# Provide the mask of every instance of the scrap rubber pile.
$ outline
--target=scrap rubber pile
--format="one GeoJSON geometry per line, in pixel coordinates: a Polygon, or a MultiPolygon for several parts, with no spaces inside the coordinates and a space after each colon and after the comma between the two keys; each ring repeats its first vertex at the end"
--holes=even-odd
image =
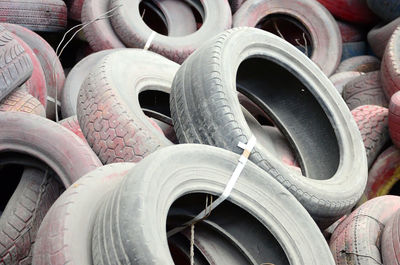
{"type": "Polygon", "coordinates": [[[0,264],[77,265],[153,264],[222,265],[264,264],[345,265],[400,265],[400,0],[64,0],[0,0],[0,173],[4,181],[0,198],[0,264]]]}

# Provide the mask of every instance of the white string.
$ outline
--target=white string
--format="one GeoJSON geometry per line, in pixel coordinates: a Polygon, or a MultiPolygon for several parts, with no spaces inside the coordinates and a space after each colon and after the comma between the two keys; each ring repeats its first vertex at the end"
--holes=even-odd
{"type": "Polygon", "coordinates": [[[156,34],[155,30],[154,32],[153,30],[149,37],[144,47],[144,50],[148,50],[149,49],[154,38],[156,34]]]}

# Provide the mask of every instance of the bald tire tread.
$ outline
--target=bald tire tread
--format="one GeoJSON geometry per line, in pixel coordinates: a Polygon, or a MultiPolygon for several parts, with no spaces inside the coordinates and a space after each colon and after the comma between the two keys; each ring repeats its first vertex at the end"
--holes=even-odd
{"type": "Polygon", "coordinates": [[[0,111],[15,111],[22,112],[39,115],[40,116],[45,117],[45,110],[43,106],[37,99],[27,92],[25,88],[22,87],[17,89],[10,93],[7,97],[0,101],[0,111]]]}
{"type": "Polygon", "coordinates": [[[61,0],[0,0],[0,21],[3,22],[21,25],[34,31],[55,32],[65,30],[67,23],[67,9],[65,3],[61,0]]]}
{"type": "Polygon", "coordinates": [[[1,264],[7,265],[16,264],[20,265],[31,264],[32,258],[32,247],[35,243],[36,235],[40,225],[48,210],[53,203],[63,191],[62,185],[56,180],[56,176],[47,170],[42,170],[28,167],[24,169],[20,182],[9,201],[0,219],[0,254],[1,264]]]}
{"type": "Polygon", "coordinates": [[[399,255],[400,251],[400,230],[399,232],[400,224],[400,210],[398,210],[390,219],[386,225],[383,231],[381,243],[381,248],[383,264],[388,265],[399,265],[400,263],[399,255]]]}
{"type": "Polygon", "coordinates": [[[357,124],[359,129],[365,146],[368,163],[368,167],[371,167],[376,158],[381,152],[384,147],[390,142],[388,127],[388,109],[383,107],[371,105],[364,105],[356,108],[352,110],[352,114],[357,124]]]}

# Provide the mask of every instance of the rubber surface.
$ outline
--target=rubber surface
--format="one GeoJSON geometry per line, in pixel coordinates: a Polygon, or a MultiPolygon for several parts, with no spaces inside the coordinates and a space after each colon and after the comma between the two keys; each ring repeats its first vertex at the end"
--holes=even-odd
{"type": "Polygon", "coordinates": [[[199,143],[217,146],[238,153],[243,152],[237,146],[238,142],[247,142],[252,134],[239,105],[236,90],[250,97],[264,110],[289,141],[301,166],[303,174],[287,168],[258,142],[249,159],[269,173],[294,194],[316,220],[329,223],[340,217],[358,201],[366,184],[367,172],[367,165],[365,153],[360,134],[352,117],[333,85],[317,66],[301,52],[287,42],[272,34],[252,28],[237,28],[228,31],[211,40],[187,60],[181,67],[175,77],[171,94],[170,106],[175,129],[180,143],[199,143]],[[307,80],[305,85],[295,77],[307,80]],[[286,89],[280,85],[283,79],[286,85],[286,89]],[[279,59],[279,65],[273,62],[279,59]],[[312,125],[318,123],[318,129],[312,125]],[[252,58],[256,53],[258,58],[252,58]],[[234,83],[236,77],[236,88],[234,83]]]}
{"type": "Polygon", "coordinates": [[[384,54],[387,44],[391,36],[397,27],[400,26],[400,18],[398,18],[393,21],[385,25],[386,24],[379,24],[370,30],[367,37],[368,37],[368,42],[371,48],[374,53],[378,58],[382,58],[384,54]]]}
{"type": "Polygon", "coordinates": [[[380,0],[367,0],[368,7],[383,20],[386,21],[391,21],[399,17],[400,17],[400,3],[396,0],[385,0],[385,3],[380,0]]]}
{"type": "Polygon", "coordinates": [[[383,196],[370,200],[358,208],[341,223],[335,230],[330,241],[330,248],[335,259],[336,265],[359,264],[382,264],[380,252],[381,236],[383,229],[390,218],[400,207],[400,197],[396,196],[383,196]]]}
{"type": "Polygon", "coordinates": [[[15,191],[9,201],[1,216],[0,223],[0,257],[2,264],[8,265],[15,264],[31,264],[32,258],[32,252],[31,248],[35,242],[37,232],[42,221],[48,210],[53,203],[63,191],[63,187],[55,178],[55,176],[48,172],[28,167],[24,169],[21,179],[15,191]]]}
{"type": "Polygon", "coordinates": [[[388,107],[388,103],[386,99],[381,85],[379,71],[374,71],[376,72],[371,72],[356,78],[345,85],[343,92],[343,98],[350,110],[352,110],[359,106],[366,105],[375,105],[384,107],[388,107]]]}
{"type": "Polygon", "coordinates": [[[76,21],[81,21],[82,5],[83,7],[84,0],[67,0],[65,1],[68,7],[68,18],[69,18],[76,21]]]}
{"type": "Polygon", "coordinates": [[[332,83],[335,87],[339,93],[341,96],[346,84],[358,77],[362,75],[362,73],[360,72],[341,72],[333,75],[329,78],[332,83]]]}
{"type": "Polygon", "coordinates": [[[86,142],[86,138],[85,138],[81,129],[76,115],[75,115],[62,120],[58,122],[61,125],[71,131],[75,134],[80,138],[86,142]]]}
{"type": "Polygon", "coordinates": [[[400,147],[400,92],[396,92],[391,98],[389,108],[389,131],[393,144],[394,144],[398,147],[400,147]]]}
{"type": "Polygon", "coordinates": [[[361,41],[359,42],[353,42],[343,43],[342,50],[342,54],[341,61],[343,61],[352,57],[367,55],[367,44],[365,41],[361,41]]]}
{"type": "MultiPolygon", "coordinates": [[[[237,163],[238,155],[231,152],[210,146],[198,145],[177,145],[162,149],[150,155],[134,167],[122,181],[113,191],[103,198],[99,208],[92,236],[92,250],[93,264],[127,264],[134,262],[140,264],[174,264],[167,247],[166,226],[166,218],[172,203],[182,196],[191,193],[221,194],[237,163]],[[134,220],[130,217],[133,210],[136,214],[134,220]],[[196,178],[190,177],[194,169],[196,173],[196,178]],[[120,230],[112,229],[118,222],[120,230]],[[116,212],[117,208],[126,210],[116,212]],[[159,183],[169,183],[164,186],[159,183]],[[148,170],[149,166],[153,169],[148,170]]],[[[327,245],[319,229],[298,201],[280,184],[253,163],[248,162],[230,195],[228,199],[232,204],[240,207],[270,231],[274,238],[285,251],[286,257],[293,264],[320,264],[321,259],[326,264],[334,264],[327,245]],[[244,194],[253,194],[251,199],[244,194]]]]}
{"type": "Polygon", "coordinates": [[[33,252],[34,254],[32,265],[62,265],[67,263],[83,265],[91,265],[92,256],[90,251],[91,233],[97,207],[102,198],[118,184],[127,173],[135,165],[132,163],[120,163],[101,167],[87,174],[76,182],[61,195],[50,209],[43,221],[38,233],[33,252]]]}
{"type": "Polygon", "coordinates": [[[150,153],[160,148],[170,145],[170,141],[158,130],[150,122],[143,112],[139,100],[139,94],[145,91],[154,90],[169,93],[173,78],[178,68],[177,64],[155,53],[137,49],[127,49],[114,52],[101,60],[89,75],[80,89],[77,108],[78,120],[84,134],[89,144],[104,164],[116,162],[138,162],[150,153]]]}
{"type": "Polygon", "coordinates": [[[188,56],[206,41],[216,35],[231,27],[232,19],[231,11],[227,1],[223,1],[205,0],[201,2],[205,9],[208,13],[200,29],[189,35],[178,37],[169,37],[156,33],[144,23],[139,12],[139,0],[112,0],[110,3],[110,8],[117,8],[115,11],[116,14],[110,18],[115,31],[124,43],[129,47],[140,48],[144,47],[151,34],[155,34],[150,45],[149,50],[156,52],[178,63],[182,63],[188,56]]]}
{"type": "Polygon", "coordinates": [[[398,265],[400,262],[400,255],[399,257],[400,249],[400,235],[399,231],[400,223],[400,212],[399,210],[392,215],[390,219],[387,223],[383,231],[381,243],[381,252],[383,263],[386,265],[398,265]]]}
{"type": "Polygon", "coordinates": [[[39,159],[48,165],[59,177],[65,186],[67,187],[86,173],[100,166],[101,163],[88,145],[71,132],[60,125],[47,119],[35,115],[18,112],[4,112],[0,114],[0,152],[10,152],[23,153],[39,159]]]}
{"type": "Polygon", "coordinates": [[[43,106],[37,99],[27,92],[26,88],[22,87],[17,89],[10,93],[7,97],[0,101],[0,111],[7,112],[13,111],[22,112],[39,115],[40,116],[45,117],[45,110],[43,106]]]}
{"type": "Polygon", "coordinates": [[[338,20],[336,20],[337,23],[342,37],[342,41],[343,43],[352,42],[356,42],[363,41],[365,38],[365,32],[364,28],[358,25],[338,20]]]}
{"type": "Polygon", "coordinates": [[[341,62],[337,69],[336,68],[336,73],[351,71],[360,72],[366,73],[380,70],[380,60],[373,56],[366,55],[364,56],[360,56],[352,57],[341,62]]]}
{"type": "Polygon", "coordinates": [[[400,90],[400,25],[393,33],[388,43],[382,60],[381,69],[381,78],[383,90],[387,98],[390,99],[393,94],[400,90]]]}
{"type": "Polygon", "coordinates": [[[39,0],[41,1],[33,0],[0,0],[0,22],[20,25],[34,31],[55,32],[65,30],[67,23],[67,9],[63,0],[39,0]]]}
{"type": "Polygon", "coordinates": [[[244,27],[242,26],[256,27],[261,20],[270,18],[275,15],[278,19],[281,14],[291,17],[303,26],[311,38],[312,52],[311,59],[321,68],[323,72],[329,76],[334,72],[340,61],[342,54],[342,49],[341,45],[342,41],[338,25],[330,13],[321,5],[315,1],[305,0],[272,0],[268,1],[260,0],[253,0],[251,1],[246,1],[236,13],[233,18],[233,27],[244,27]]]}
{"type": "Polygon", "coordinates": [[[388,109],[383,107],[371,105],[364,105],[356,108],[352,110],[352,114],[357,124],[359,129],[365,146],[368,163],[368,167],[370,167],[382,150],[390,141],[389,133],[388,128],[388,109]]]}

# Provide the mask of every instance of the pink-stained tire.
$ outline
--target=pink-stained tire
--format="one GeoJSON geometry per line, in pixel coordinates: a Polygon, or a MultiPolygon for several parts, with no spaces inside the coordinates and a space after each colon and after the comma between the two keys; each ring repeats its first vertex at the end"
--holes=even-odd
{"type": "Polygon", "coordinates": [[[336,20],[337,23],[341,34],[343,43],[352,42],[356,42],[363,41],[365,38],[365,31],[361,26],[354,24],[338,20],[336,20]]]}
{"type": "Polygon", "coordinates": [[[398,18],[393,21],[387,24],[379,24],[373,28],[369,31],[367,36],[368,42],[371,48],[374,53],[378,58],[382,58],[384,54],[386,46],[391,36],[397,27],[400,26],[400,18],[398,18]]]}
{"type": "Polygon", "coordinates": [[[400,148],[400,92],[396,92],[391,98],[389,106],[389,131],[393,144],[400,148]]]}
{"type": "Polygon", "coordinates": [[[388,100],[391,98],[393,94],[400,90],[400,25],[394,32],[391,37],[388,43],[382,60],[381,69],[381,78],[383,90],[388,100]]]}
{"type": "Polygon", "coordinates": [[[343,72],[337,73],[333,75],[329,78],[339,93],[340,94],[342,95],[343,90],[346,84],[358,77],[362,75],[364,73],[358,72],[351,71],[347,72],[343,72]]]}
{"type": "Polygon", "coordinates": [[[45,117],[45,110],[43,105],[24,88],[26,87],[22,87],[13,91],[6,97],[0,101],[0,111],[4,112],[8,112],[13,111],[22,112],[39,115],[40,116],[45,117]]]}
{"type": "Polygon", "coordinates": [[[400,265],[400,230],[399,232],[400,226],[400,210],[393,214],[389,221],[387,223],[383,231],[381,242],[381,252],[383,264],[388,265],[400,265]]]}
{"type": "Polygon", "coordinates": [[[365,73],[369,72],[378,71],[380,70],[380,60],[377,58],[373,56],[368,55],[364,55],[362,56],[358,56],[352,57],[341,62],[337,69],[336,68],[336,73],[352,71],[360,72],[365,73]]]}
{"type": "Polygon", "coordinates": [[[80,138],[86,142],[86,138],[85,138],[81,129],[76,115],[75,116],[71,116],[58,122],[61,125],[71,131],[75,134],[80,138]]]}
{"type": "Polygon", "coordinates": [[[81,21],[82,5],[83,7],[84,0],[67,0],[66,3],[67,3],[68,11],[68,18],[69,18],[76,21],[81,21]]]}

